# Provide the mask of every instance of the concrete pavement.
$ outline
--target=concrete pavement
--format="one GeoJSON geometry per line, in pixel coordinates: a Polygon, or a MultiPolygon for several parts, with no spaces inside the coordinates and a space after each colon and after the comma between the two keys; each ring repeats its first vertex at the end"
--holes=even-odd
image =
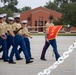
{"type": "MultiPolygon", "coordinates": [[[[31,40],[30,38],[31,46],[32,57],[34,57],[34,62],[30,64],[26,64],[25,61],[25,59],[24,59],[20,61],[16,61],[15,56],[14,59],[17,63],[18,64],[9,64],[5,62],[4,63],[1,59],[0,62],[0,75],[36,75],[40,72],[41,72],[46,68],[47,68],[52,65],[53,65],[54,61],[55,63],[55,59],[56,58],[52,57],[52,47],[50,46],[47,51],[46,56],[47,61],[44,61],[40,60],[40,57],[42,49],[44,45],[44,39],[45,41],[44,36],[33,36],[33,37],[31,40]]],[[[51,74],[48,75],[75,75],[75,59],[76,51],[74,51],[71,53],[70,54],[69,58],[66,59],[64,63],[60,64],[55,70],[52,70],[51,74]]],[[[72,44],[73,44],[74,40],[76,40],[76,36],[57,36],[57,40],[58,50],[61,56],[63,53],[63,52],[67,51],[69,46],[72,44]]],[[[21,52],[21,57],[25,58],[24,57],[23,52],[22,54],[21,52]]],[[[2,53],[0,53],[0,58],[2,55],[2,53]]],[[[11,52],[11,49],[10,50],[11,52]]]]}

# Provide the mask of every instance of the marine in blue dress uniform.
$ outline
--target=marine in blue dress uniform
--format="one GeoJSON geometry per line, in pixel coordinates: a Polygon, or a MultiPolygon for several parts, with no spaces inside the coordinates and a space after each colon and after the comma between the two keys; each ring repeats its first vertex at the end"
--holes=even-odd
{"type": "MultiPolygon", "coordinates": [[[[31,54],[31,50],[29,37],[30,38],[32,38],[31,34],[30,36],[29,34],[27,26],[27,20],[22,20],[21,23],[22,28],[24,28],[20,31],[21,35],[25,38],[24,39],[27,49],[28,53],[30,57],[30,59],[34,59],[31,54]]],[[[21,53],[22,49],[20,47],[19,49],[19,53],[21,53]]]]}
{"type": "Polygon", "coordinates": [[[3,17],[4,16],[0,15],[0,46],[2,46],[3,54],[3,58],[4,62],[7,62],[8,61],[7,56],[7,45],[6,41],[7,37],[5,33],[6,33],[6,26],[3,25],[3,17]]]}
{"type": "Polygon", "coordinates": [[[19,23],[20,19],[20,14],[14,14],[14,18],[16,22],[14,24],[15,30],[14,34],[15,32],[15,35],[13,35],[14,39],[13,45],[11,46],[13,46],[12,50],[10,54],[9,61],[9,63],[14,64],[15,64],[17,63],[13,61],[13,57],[15,53],[17,50],[18,45],[20,45],[21,48],[24,54],[26,60],[26,64],[34,62],[32,61],[31,61],[28,53],[27,50],[24,40],[24,37],[23,39],[22,35],[19,34],[19,30],[23,29],[21,28],[21,24],[19,23]]]}
{"type": "MultiPolygon", "coordinates": [[[[8,14],[5,13],[1,14],[3,16],[3,20],[2,25],[6,26],[7,25],[6,20],[7,15],[8,14]]],[[[4,51],[3,50],[1,46],[0,48],[0,52],[4,51]]],[[[7,37],[7,32],[5,33],[6,35],[7,37]]],[[[0,58],[0,59],[4,59],[2,58],[4,57],[0,58]]]]}
{"type": "Polygon", "coordinates": [[[56,60],[58,60],[58,59],[60,56],[58,52],[57,47],[56,39],[51,40],[47,40],[47,38],[48,30],[49,26],[54,26],[53,22],[53,18],[54,17],[50,16],[48,22],[46,23],[45,32],[45,44],[42,51],[40,59],[46,61],[45,56],[47,50],[50,45],[53,47],[53,51],[55,55],[56,60]]]}
{"type": "MultiPolygon", "coordinates": [[[[9,23],[6,28],[8,33],[7,40],[7,54],[9,54],[9,49],[11,46],[12,44],[13,46],[13,42],[14,38],[15,37],[11,36],[11,32],[13,35],[14,27],[13,25],[14,19],[13,17],[8,17],[8,21],[9,23]]],[[[15,54],[16,52],[16,56],[17,60],[21,60],[20,56],[18,51],[16,50],[15,54]]]]}

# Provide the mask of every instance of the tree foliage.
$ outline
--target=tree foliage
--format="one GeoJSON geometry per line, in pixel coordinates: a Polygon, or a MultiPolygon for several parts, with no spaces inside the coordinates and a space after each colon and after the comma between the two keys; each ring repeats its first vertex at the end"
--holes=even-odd
{"type": "Polygon", "coordinates": [[[13,13],[22,12],[16,7],[14,7],[18,4],[17,0],[1,0],[1,1],[4,5],[3,7],[0,7],[0,14],[5,13],[7,13],[7,17],[12,16],[13,16],[13,13]],[[5,5],[7,2],[8,2],[8,5],[5,5]]]}
{"type": "Polygon", "coordinates": [[[18,3],[18,1],[16,0],[9,0],[8,4],[17,5],[18,3]]]}
{"type": "Polygon", "coordinates": [[[76,3],[76,0],[54,0],[54,3],[57,3],[55,4],[60,5],[64,3],[76,3]]]}
{"type": "Polygon", "coordinates": [[[19,11],[13,4],[9,4],[6,9],[9,9],[13,12],[19,12],[19,11]]]}
{"type": "Polygon", "coordinates": [[[21,11],[24,12],[32,9],[30,8],[32,7],[26,6],[22,8],[21,11]]]}
{"type": "Polygon", "coordinates": [[[4,7],[7,1],[8,3],[8,0],[1,0],[1,1],[4,5],[4,7]]]}
{"type": "Polygon", "coordinates": [[[43,6],[49,9],[56,10],[57,12],[58,8],[57,6],[54,2],[48,1],[50,2],[47,2],[45,6],[43,6]]]}
{"type": "Polygon", "coordinates": [[[46,3],[46,5],[44,7],[54,10],[58,11],[58,12],[62,13],[62,18],[58,20],[60,21],[58,21],[55,20],[55,22],[54,20],[55,24],[63,24],[67,25],[70,24],[72,26],[76,26],[76,15],[75,17],[76,13],[76,0],[54,0],[54,2],[48,1],[50,2],[46,3]]]}
{"type": "Polygon", "coordinates": [[[1,1],[4,5],[4,7],[7,2],[9,6],[9,4],[16,5],[18,4],[18,1],[16,0],[1,0],[1,1]]]}
{"type": "Polygon", "coordinates": [[[76,15],[75,17],[76,13],[76,3],[70,3],[72,4],[68,3],[70,4],[65,3],[67,4],[62,4],[61,7],[61,11],[63,15],[62,17],[63,23],[64,24],[69,24],[75,26],[76,26],[76,15]]]}
{"type": "MultiPolygon", "coordinates": [[[[76,15],[75,17],[76,13],[76,0],[54,0],[54,2],[49,1],[43,6],[49,9],[51,9],[59,12],[62,13],[62,18],[59,19],[59,21],[54,20],[56,21],[54,21],[56,25],[57,24],[65,24],[65,25],[69,24],[75,26],[76,26],[76,15]]],[[[12,16],[13,13],[18,12],[24,12],[32,9],[30,8],[32,7],[26,6],[21,9],[17,9],[19,8],[15,7],[18,3],[18,1],[16,0],[0,0],[4,5],[4,7],[0,7],[0,15],[2,13],[6,13],[9,15],[7,16],[12,16]],[[7,6],[4,4],[8,3],[8,5],[7,6]]]]}

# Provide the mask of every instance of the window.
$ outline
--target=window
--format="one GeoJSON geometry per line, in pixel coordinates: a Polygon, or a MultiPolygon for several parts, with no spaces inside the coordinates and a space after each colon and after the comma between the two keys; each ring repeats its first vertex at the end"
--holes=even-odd
{"type": "Polygon", "coordinates": [[[35,26],[37,26],[37,21],[35,21],[35,26]]]}
{"type": "Polygon", "coordinates": [[[45,21],[45,23],[46,25],[47,21],[45,21]]]}

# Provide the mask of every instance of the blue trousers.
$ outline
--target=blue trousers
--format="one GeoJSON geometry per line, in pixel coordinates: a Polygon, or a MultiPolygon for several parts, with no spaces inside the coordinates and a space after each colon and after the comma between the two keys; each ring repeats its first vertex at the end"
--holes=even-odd
{"type": "MultiPolygon", "coordinates": [[[[3,50],[1,45],[0,50],[1,53],[3,50]]],[[[5,33],[6,36],[9,36],[7,35],[9,34],[5,33]]],[[[3,59],[3,56],[2,57],[3,59]]]]}
{"type": "Polygon", "coordinates": [[[5,40],[0,37],[0,47],[2,44],[3,56],[3,60],[7,60],[7,47],[6,38],[5,40]]]}
{"type": "Polygon", "coordinates": [[[55,56],[55,57],[57,61],[60,56],[57,49],[56,39],[54,39],[52,40],[47,41],[49,42],[45,41],[45,44],[42,51],[41,58],[45,58],[45,55],[47,50],[50,45],[54,48],[53,49],[55,56]]]}
{"type": "MultiPolygon", "coordinates": [[[[9,53],[9,49],[11,46],[12,44],[13,46],[14,38],[10,35],[8,35],[7,40],[7,55],[9,53]]],[[[15,55],[16,53],[16,58],[19,59],[20,57],[18,50],[16,50],[15,55]]]]}
{"type": "MultiPolygon", "coordinates": [[[[31,58],[31,52],[30,49],[31,51],[30,44],[29,38],[24,38],[25,43],[27,50],[28,53],[30,58],[31,58]]],[[[19,51],[20,54],[22,50],[20,46],[19,51]]]]}
{"type": "Polygon", "coordinates": [[[29,61],[30,59],[29,55],[27,51],[26,44],[25,46],[24,38],[20,35],[15,35],[14,39],[13,48],[10,55],[9,61],[13,61],[13,57],[16,51],[17,51],[18,45],[20,45],[20,46],[23,51],[24,55],[26,59],[26,61],[29,61]]]}

